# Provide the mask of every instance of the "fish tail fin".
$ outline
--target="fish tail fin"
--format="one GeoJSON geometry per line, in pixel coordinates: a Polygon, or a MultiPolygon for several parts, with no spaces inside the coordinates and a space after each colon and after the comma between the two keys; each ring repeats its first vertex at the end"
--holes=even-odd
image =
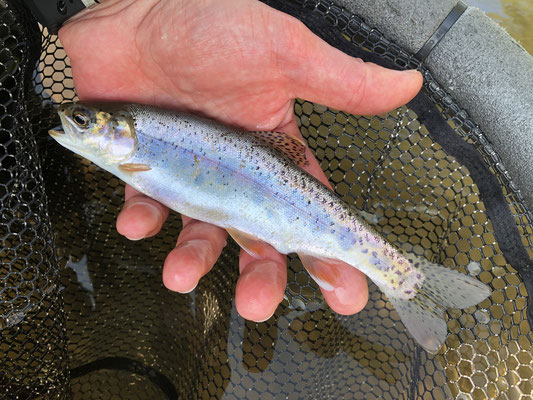
{"type": "Polygon", "coordinates": [[[430,353],[436,353],[447,337],[447,325],[443,315],[446,308],[466,308],[478,304],[491,294],[491,288],[474,278],[413,255],[403,254],[416,269],[414,273],[422,277],[419,283],[415,285],[414,297],[398,296],[399,292],[384,288],[385,293],[396,310],[405,326],[421,346],[430,353]]]}

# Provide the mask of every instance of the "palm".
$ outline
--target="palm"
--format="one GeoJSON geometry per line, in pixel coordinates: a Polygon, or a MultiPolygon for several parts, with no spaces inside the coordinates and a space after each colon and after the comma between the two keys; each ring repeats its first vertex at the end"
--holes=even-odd
{"type": "MultiPolygon", "coordinates": [[[[202,9],[177,1],[160,2],[151,10],[137,27],[130,13],[115,14],[110,11],[121,3],[109,4],[100,13],[108,16],[97,20],[93,18],[82,27],[91,31],[83,38],[83,46],[71,46],[65,43],[72,61],[77,90],[80,98],[101,98],[152,103],[202,112],[214,118],[249,129],[278,127],[288,115],[294,95],[288,92],[289,75],[279,68],[287,65],[286,54],[276,54],[276,47],[284,48],[290,32],[272,21],[278,14],[256,2],[229,0],[215,3],[209,14],[214,18],[207,21],[202,9]],[[178,12],[186,16],[187,24],[177,23],[174,18],[178,12]],[[254,27],[253,31],[243,29],[241,21],[249,21],[254,27]],[[232,2],[232,13],[223,12],[227,2],[232,2]],[[109,46],[114,40],[121,44],[120,48],[109,46]],[[268,26],[277,26],[278,30],[270,31],[268,26]]],[[[63,32],[62,41],[73,28],[80,28],[72,25],[63,32]]],[[[84,24],[83,20],[75,24],[84,24]]]]}
{"type": "MultiPolygon", "coordinates": [[[[60,38],[70,58],[76,90],[82,100],[110,100],[146,103],[201,113],[229,124],[252,130],[279,130],[295,135],[299,134],[292,112],[292,102],[295,97],[301,97],[356,113],[379,113],[396,107],[410,100],[420,88],[420,75],[392,72],[348,57],[319,40],[299,22],[254,0],[199,0],[192,2],[177,0],[110,0],[65,25],[60,32],[60,38]]],[[[178,239],[178,245],[167,258],[163,272],[164,283],[169,289],[185,292],[194,288],[199,278],[210,270],[224,245],[227,234],[222,229],[183,217],[184,228],[178,239]]],[[[240,261],[241,277],[237,285],[236,306],[243,316],[258,321],[269,316],[281,300],[286,281],[285,258],[266,245],[265,257],[260,261],[243,252],[240,261]]],[[[117,222],[118,231],[133,240],[158,233],[168,212],[162,205],[127,187],[125,206],[117,222]]],[[[338,312],[347,314],[359,311],[366,302],[367,291],[364,276],[355,269],[339,263],[326,263],[320,267],[336,270],[341,279],[335,291],[323,292],[329,304],[338,312]]],[[[327,183],[316,161],[312,159],[308,171],[327,183]]]]}

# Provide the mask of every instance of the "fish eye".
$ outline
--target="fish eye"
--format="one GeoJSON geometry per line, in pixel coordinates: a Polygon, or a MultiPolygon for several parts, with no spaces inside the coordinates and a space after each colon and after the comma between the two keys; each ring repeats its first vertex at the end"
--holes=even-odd
{"type": "Polygon", "coordinates": [[[81,127],[87,127],[89,123],[89,118],[84,113],[80,111],[77,111],[73,113],[73,119],[76,124],[81,127]]]}

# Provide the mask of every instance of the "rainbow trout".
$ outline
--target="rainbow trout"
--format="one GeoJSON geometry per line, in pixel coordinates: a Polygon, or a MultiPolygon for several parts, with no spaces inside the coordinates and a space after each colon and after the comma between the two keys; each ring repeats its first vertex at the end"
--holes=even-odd
{"type": "Polygon", "coordinates": [[[304,144],[291,136],[274,132],[243,132],[203,118],[142,105],[126,104],[96,104],[68,103],[58,107],[62,126],[49,131],[56,141],[113,174],[140,191],[182,214],[225,228],[242,247],[253,255],[255,243],[260,240],[270,244],[282,254],[297,253],[319,285],[325,290],[331,290],[334,279],[326,273],[316,276],[312,267],[313,258],[343,261],[365,273],[387,296],[412,336],[429,352],[436,352],[446,338],[447,328],[443,315],[445,308],[464,308],[475,305],[490,295],[490,289],[478,280],[411,254],[403,253],[388,243],[354,210],[323,184],[300,167],[306,164],[304,144]]]}

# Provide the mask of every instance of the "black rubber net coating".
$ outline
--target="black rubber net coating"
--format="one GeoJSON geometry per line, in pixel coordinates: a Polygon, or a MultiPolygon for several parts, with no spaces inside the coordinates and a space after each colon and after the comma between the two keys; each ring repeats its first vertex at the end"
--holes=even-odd
{"type": "Polygon", "coordinates": [[[386,297],[371,283],[368,307],[354,317],[333,314],[296,257],[290,256],[286,297],[272,319],[262,323],[247,322],[237,315],[233,302],[239,247],[229,242],[217,264],[192,293],[185,295],[170,292],[162,286],[161,273],[164,257],[174,246],[181,222],[173,213],[163,231],[155,237],[132,243],[117,234],[114,221],[123,201],[124,184],[91,163],[59,147],[47,137],[47,130],[58,123],[53,104],[76,99],[68,60],[56,37],[47,34],[17,3],[0,3],[0,175],[2,262],[0,269],[0,397],[8,399],[244,399],[531,399],[533,367],[532,335],[527,315],[527,286],[531,283],[532,219],[501,162],[480,130],[419,62],[356,16],[326,1],[318,0],[265,2],[302,20],[318,35],[347,53],[391,68],[420,68],[425,77],[424,92],[407,106],[376,117],[354,116],[299,99],[294,107],[302,131],[337,193],[347,202],[367,213],[377,228],[391,243],[476,277],[493,288],[493,295],[474,308],[447,311],[449,336],[440,352],[432,357],[413,342],[386,297]]]}

